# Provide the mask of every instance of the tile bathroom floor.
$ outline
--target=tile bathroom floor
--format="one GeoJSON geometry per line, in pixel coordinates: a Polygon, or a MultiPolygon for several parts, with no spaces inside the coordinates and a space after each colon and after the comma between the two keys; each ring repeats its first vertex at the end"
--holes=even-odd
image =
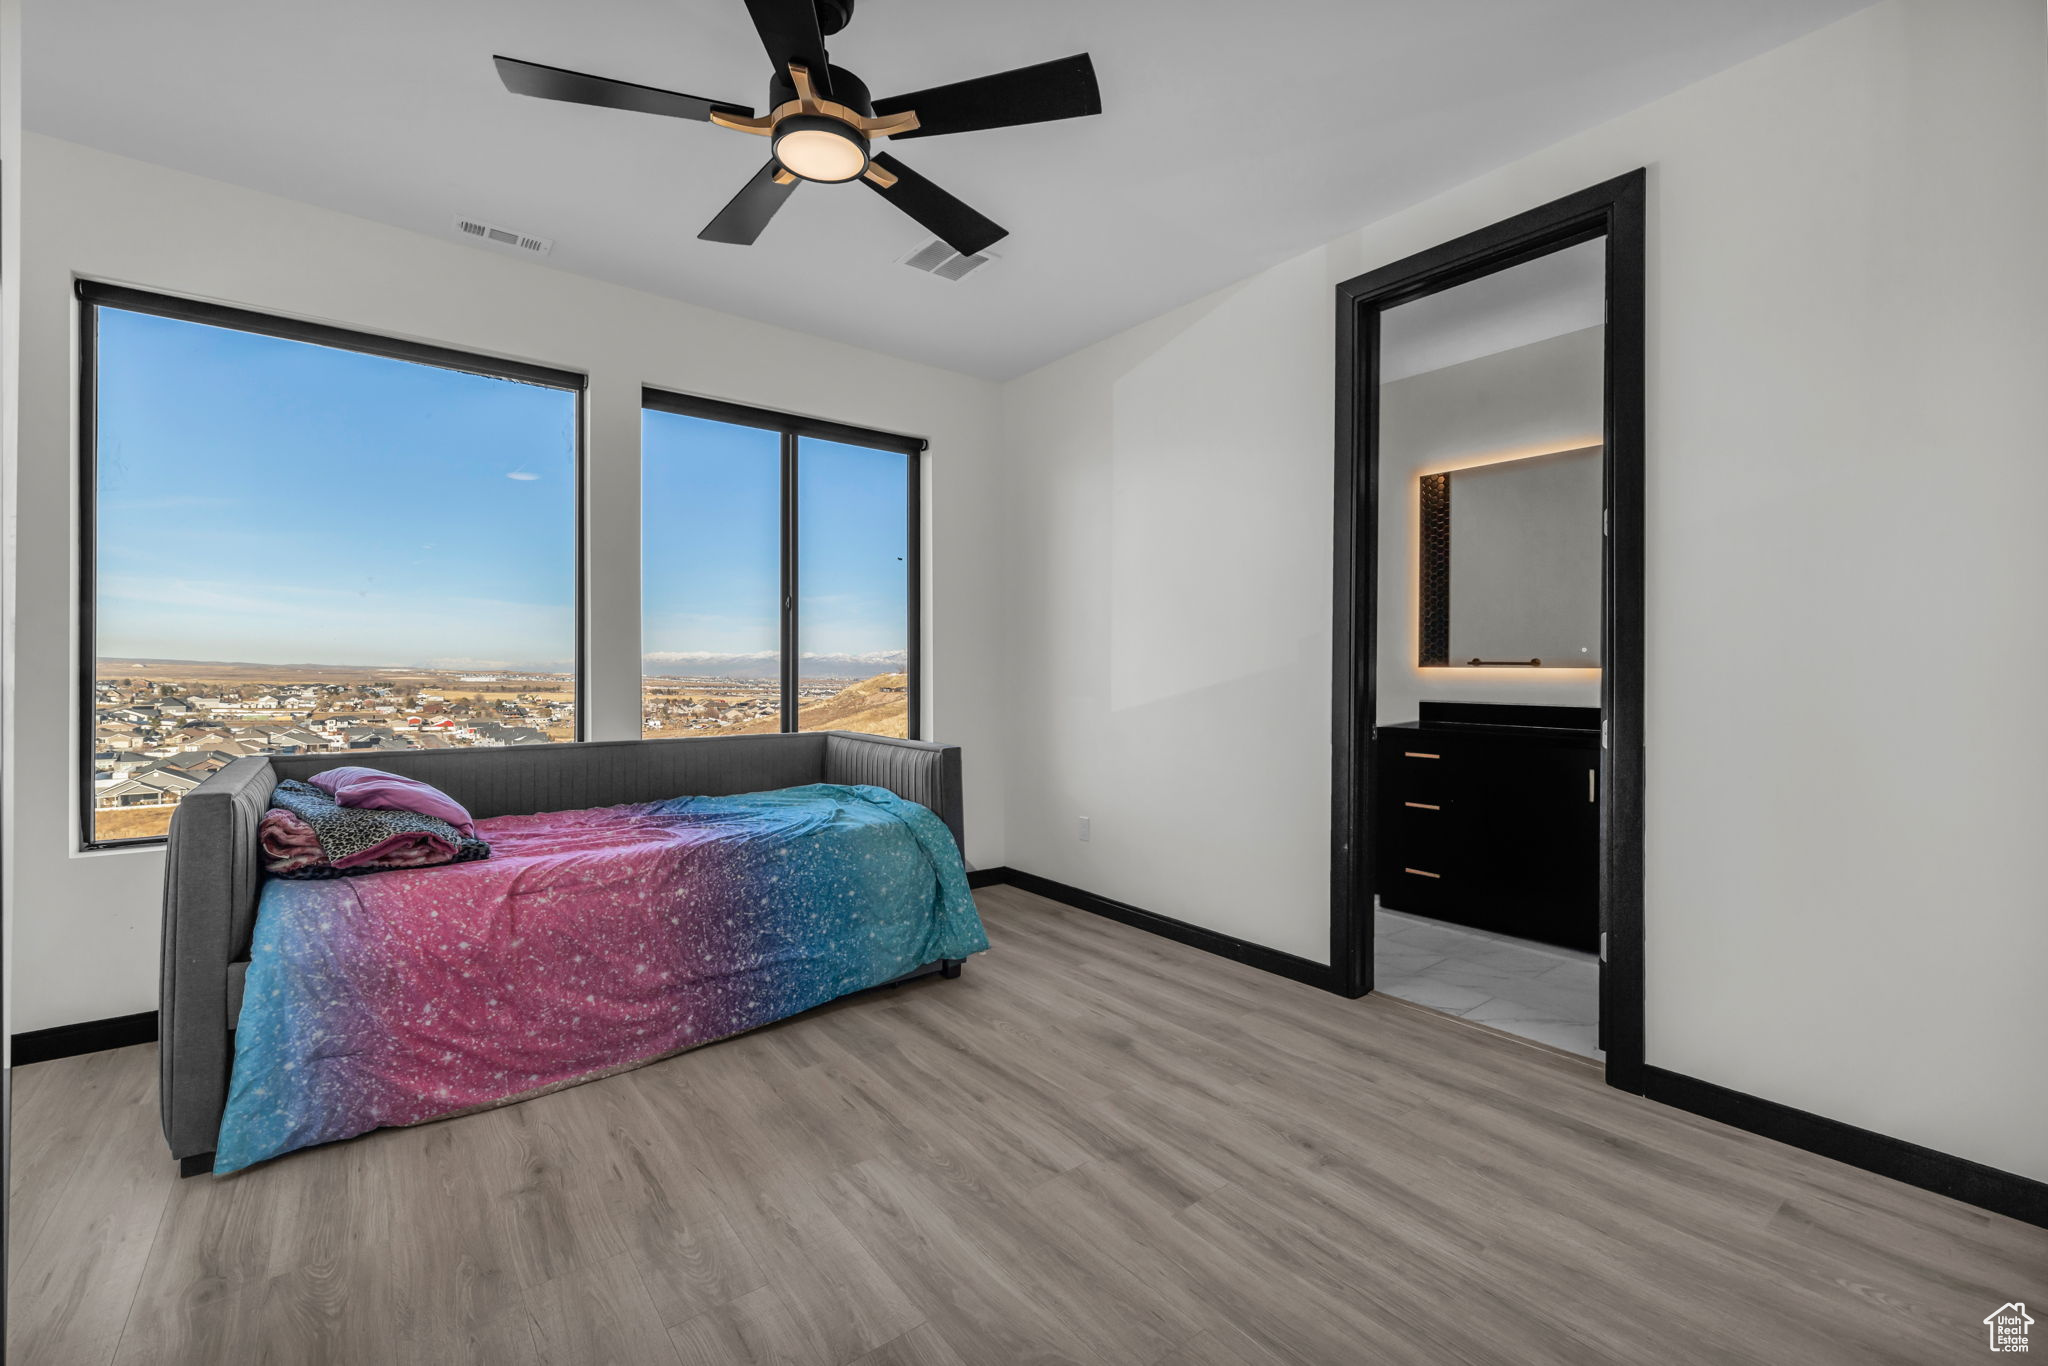
{"type": "Polygon", "coordinates": [[[1374,990],[1599,1060],[1605,1056],[1597,1046],[1598,970],[1596,954],[1481,931],[1385,909],[1376,909],[1374,990]]]}

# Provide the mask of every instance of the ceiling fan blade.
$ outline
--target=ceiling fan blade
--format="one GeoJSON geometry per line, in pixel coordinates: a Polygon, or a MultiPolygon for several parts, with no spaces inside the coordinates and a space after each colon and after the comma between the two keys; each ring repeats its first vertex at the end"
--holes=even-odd
{"type": "Polygon", "coordinates": [[[877,117],[912,110],[918,114],[919,127],[893,136],[900,139],[972,131],[1101,114],[1102,108],[1100,93],[1090,56],[1082,54],[877,101],[874,106],[877,117]]]}
{"type": "Polygon", "coordinates": [[[780,166],[771,158],[756,174],[698,234],[699,239],[741,245],[752,245],[769,222],[799,183],[793,176],[780,184],[776,178],[780,166]]]}
{"type": "Polygon", "coordinates": [[[821,31],[815,0],[746,0],[750,15],[776,72],[785,76],[791,63],[804,66],[820,95],[831,96],[829,65],[821,31]]]}
{"type": "Polygon", "coordinates": [[[886,187],[871,177],[864,182],[962,255],[975,255],[1009,234],[1003,228],[890,155],[883,152],[872,157],[872,162],[894,177],[894,183],[886,187]]]}
{"type": "Polygon", "coordinates": [[[493,57],[499,74],[508,91],[522,95],[708,122],[712,109],[752,117],[751,108],[501,56],[493,57]]]}

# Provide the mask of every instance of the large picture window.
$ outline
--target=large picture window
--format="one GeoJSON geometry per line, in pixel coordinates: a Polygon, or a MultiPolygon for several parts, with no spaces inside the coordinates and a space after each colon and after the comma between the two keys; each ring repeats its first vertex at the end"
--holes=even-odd
{"type": "Polygon", "coordinates": [[[662,737],[836,729],[915,739],[919,715],[918,458],[922,441],[649,390],[643,417],[643,735],[662,737]]]}
{"type": "Polygon", "coordinates": [[[94,846],[161,839],[179,798],[238,755],[519,745],[572,740],[579,735],[578,513],[581,376],[109,287],[81,285],[86,549],[83,586],[85,839],[94,846]]]}

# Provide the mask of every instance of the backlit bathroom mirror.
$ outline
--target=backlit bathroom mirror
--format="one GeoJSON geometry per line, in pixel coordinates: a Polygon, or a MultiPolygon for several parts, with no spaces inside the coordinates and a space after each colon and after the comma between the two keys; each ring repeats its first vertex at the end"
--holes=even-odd
{"type": "Polygon", "coordinates": [[[1420,476],[1418,483],[1419,559],[1419,667],[1589,668],[1600,665],[1601,587],[1602,450],[1592,446],[1420,476]]]}
{"type": "Polygon", "coordinates": [[[1597,705],[1602,663],[1602,529],[1606,355],[1605,241],[1596,237],[1382,310],[1377,371],[1380,657],[1376,693],[1380,723],[1406,722],[1421,700],[1597,705]]]}

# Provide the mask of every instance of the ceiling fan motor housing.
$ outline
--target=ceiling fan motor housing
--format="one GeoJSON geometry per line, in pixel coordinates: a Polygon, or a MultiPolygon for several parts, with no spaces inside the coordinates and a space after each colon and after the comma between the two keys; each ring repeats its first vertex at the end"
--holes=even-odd
{"type": "MultiPolygon", "coordinates": [[[[863,81],[845,68],[833,64],[828,67],[832,102],[848,107],[864,117],[873,117],[874,110],[870,91],[863,81]]],[[[768,108],[772,110],[798,99],[796,87],[785,69],[771,76],[767,103],[768,108]]]]}
{"type": "Polygon", "coordinates": [[[822,109],[815,103],[803,104],[799,110],[789,108],[803,96],[787,72],[770,79],[771,110],[791,110],[776,117],[772,137],[777,163],[790,173],[804,179],[832,183],[855,179],[867,172],[871,161],[870,140],[864,130],[842,116],[873,117],[873,107],[868,89],[859,78],[837,66],[830,66],[831,96],[822,109]]]}

